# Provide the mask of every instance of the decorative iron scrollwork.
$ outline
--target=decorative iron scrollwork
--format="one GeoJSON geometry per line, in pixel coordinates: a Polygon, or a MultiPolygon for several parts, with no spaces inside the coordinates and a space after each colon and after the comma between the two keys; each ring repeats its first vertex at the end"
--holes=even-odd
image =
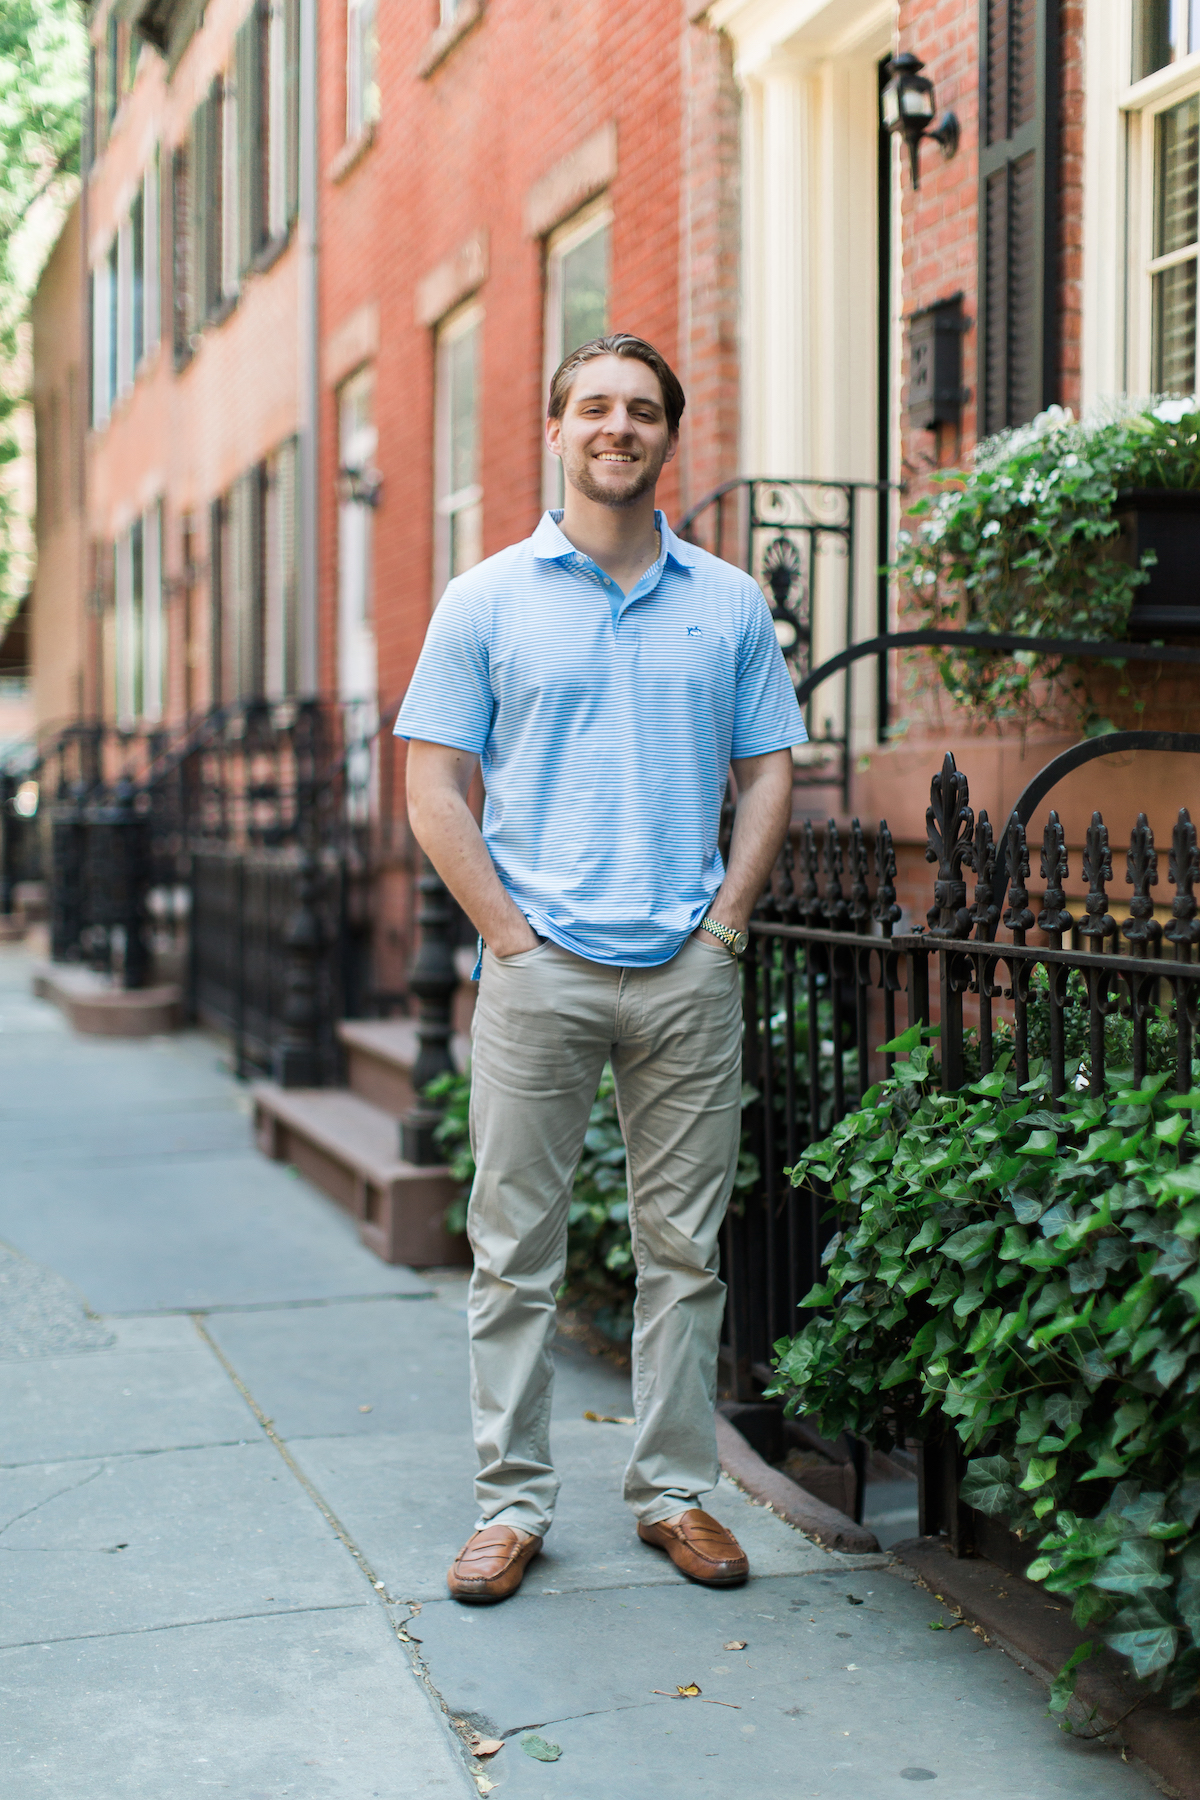
{"type": "Polygon", "coordinates": [[[1024,934],[1033,927],[1034,918],[1029,906],[1028,883],[1031,871],[1025,827],[1019,820],[1013,820],[1009,828],[1008,851],[1008,864],[1011,871],[1009,890],[1009,903],[1004,915],[1003,924],[1013,933],[1016,942],[1024,944],[1024,934]]]}
{"type": "Polygon", "coordinates": [[[851,881],[849,916],[852,927],[860,935],[867,931],[871,916],[870,896],[867,883],[868,865],[868,856],[866,844],[860,821],[856,816],[851,823],[849,854],[851,881]]]}
{"type": "Polygon", "coordinates": [[[1176,890],[1172,903],[1172,917],[1163,934],[1175,946],[1177,959],[1183,960],[1189,947],[1200,941],[1200,924],[1196,917],[1198,904],[1194,891],[1195,886],[1200,880],[1200,849],[1196,827],[1186,807],[1180,809],[1173,833],[1168,865],[1168,875],[1176,890]]]}
{"type": "Polygon", "coordinates": [[[877,883],[876,897],[871,915],[879,922],[883,936],[890,937],[894,926],[902,917],[902,910],[897,903],[896,888],[897,868],[894,841],[886,819],[881,819],[876,836],[874,854],[877,883]]]}
{"type": "Polygon", "coordinates": [[[799,900],[799,908],[805,925],[812,928],[819,927],[823,922],[823,910],[819,882],[820,861],[818,848],[811,822],[805,821],[802,828],[801,841],[801,855],[805,878],[799,900]]]}
{"type": "Polygon", "coordinates": [[[938,863],[938,878],[934,888],[934,904],[927,912],[926,917],[932,936],[966,938],[970,934],[971,920],[966,904],[966,884],[962,877],[962,864],[970,852],[974,822],[966,776],[957,770],[952,753],[946,751],[941,769],[931,781],[931,803],[926,812],[927,835],[926,862],[938,863]]]}
{"type": "Polygon", "coordinates": [[[1109,913],[1106,883],[1114,877],[1108,829],[1099,811],[1094,811],[1086,836],[1083,860],[1083,876],[1089,883],[1089,892],[1085,902],[1085,916],[1077,925],[1081,936],[1102,941],[1117,932],[1116,921],[1109,913]]]}
{"type": "Polygon", "coordinates": [[[975,895],[969,914],[977,939],[992,942],[1000,910],[994,901],[994,891],[997,854],[993,830],[986,809],[981,809],[975,825],[974,839],[963,855],[963,864],[972,869],[976,876],[975,895]]]}
{"type": "Polygon", "coordinates": [[[1130,916],[1121,927],[1122,934],[1132,946],[1135,954],[1152,954],[1162,935],[1162,926],[1154,919],[1154,902],[1149,890],[1158,882],[1158,862],[1153,833],[1145,813],[1140,813],[1131,834],[1127,863],[1127,881],[1134,891],[1130,906],[1130,916]]]}
{"type": "Polygon", "coordinates": [[[824,843],[824,859],[826,879],[823,907],[824,921],[829,929],[843,931],[849,929],[850,915],[841,881],[844,865],[842,845],[835,821],[828,819],[824,843]]]}
{"type": "Polygon", "coordinates": [[[1040,873],[1047,883],[1044,895],[1043,908],[1037,918],[1038,928],[1050,934],[1059,936],[1071,930],[1074,922],[1065,905],[1066,896],[1063,885],[1069,874],[1068,855],[1063,827],[1057,812],[1052,810],[1045,825],[1040,865],[1040,873]]]}

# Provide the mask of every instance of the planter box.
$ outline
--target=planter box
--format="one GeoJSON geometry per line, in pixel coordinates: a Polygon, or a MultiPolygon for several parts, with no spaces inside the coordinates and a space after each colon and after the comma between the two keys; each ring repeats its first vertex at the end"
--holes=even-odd
{"type": "Polygon", "coordinates": [[[1200,489],[1134,489],[1119,494],[1113,510],[1121,526],[1120,553],[1136,565],[1145,550],[1154,550],[1158,559],[1147,584],[1136,590],[1130,622],[1130,637],[1139,640],[1200,635],[1200,489]]]}

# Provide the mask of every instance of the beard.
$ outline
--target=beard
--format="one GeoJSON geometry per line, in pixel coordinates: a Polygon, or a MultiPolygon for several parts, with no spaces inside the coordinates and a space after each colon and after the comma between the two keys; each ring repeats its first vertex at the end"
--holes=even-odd
{"type": "Polygon", "coordinates": [[[666,460],[665,447],[662,456],[632,465],[628,481],[623,485],[604,485],[593,476],[589,457],[581,451],[562,456],[565,482],[592,502],[615,509],[620,509],[633,505],[654,488],[666,460]]]}

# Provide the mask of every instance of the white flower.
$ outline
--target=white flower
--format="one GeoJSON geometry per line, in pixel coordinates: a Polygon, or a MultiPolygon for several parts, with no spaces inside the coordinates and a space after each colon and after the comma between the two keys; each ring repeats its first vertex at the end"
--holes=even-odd
{"type": "Polygon", "coordinates": [[[1198,410],[1196,397],[1185,399],[1174,399],[1165,401],[1158,406],[1152,409],[1152,416],[1161,422],[1169,424],[1177,424],[1186,416],[1198,410]]]}
{"type": "Polygon", "coordinates": [[[990,538],[999,534],[1001,527],[999,520],[990,520],[983,528],[981,534],[982,538],[990,538]]]}

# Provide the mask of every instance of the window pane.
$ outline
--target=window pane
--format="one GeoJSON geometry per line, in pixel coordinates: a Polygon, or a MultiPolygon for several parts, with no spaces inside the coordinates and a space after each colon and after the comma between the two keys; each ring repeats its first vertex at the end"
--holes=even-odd
{"type": "Polygon", "coordinates": [[[561,354],[564,358],[581,345],[606,333],[608,320],[609,230],[605,226],[562,256],[562,337],[561,354]]]}
{"type": "Polygon", "coordinates": [[[1133,57],[1134,79],[1142,79],[1181,57],[1200,49],[1200,4],[1193,0],[1159,0],[1135,0],[1133,57]]]}
{"type": "Polygon", "coordinates": [[[1195,389],[1197,265],[1194,259],[1160,272],[1153,278],[1154,294],[1153,321],[1154,344],[1152,384],[1156,392],[1169,392],[1191,395],[1195,389]]]}
{"type": "Polygon", "coordinates": [[[132,268],[131,283],[132,337],[132,368],[136,370],[142,359],[145,348],[145,324],[144,305],[145,275],[144,262],[145,238],[143,194],[140,188],[132,204],[130,221],[132,268]]]}
{"type": "Polygon", "coordinates": [[[1198,179],[1200,175],[1200,96],[1193,97],[1161,114],[1156,123],[1155,256],[1162,256],[1196,242],[1198,231],[1198,179]]]}
{"type": "Polygon", "coordinates": [[[449,384],[449,492],[453,494],[475,484],[477,477],[477,379],[478,327],[473,327],[448,345],[447,371],[449,384]]]}

